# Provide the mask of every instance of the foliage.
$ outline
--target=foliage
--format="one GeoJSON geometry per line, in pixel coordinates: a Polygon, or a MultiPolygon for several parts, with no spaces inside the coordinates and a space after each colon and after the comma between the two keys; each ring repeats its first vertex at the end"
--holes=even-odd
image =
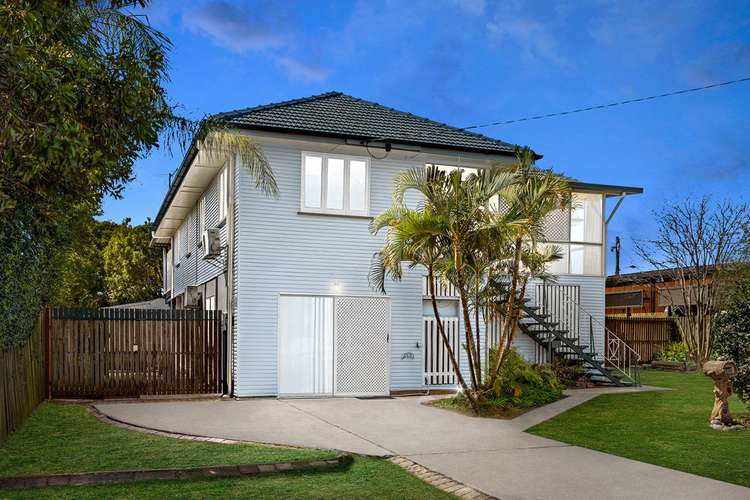
{"type": "Polygon", "coordinates": [[[672,342],[665,345],[659,352],[655,353],[654,358],[661,361],[680,362],[686,362],[689,357],[689,350],[687,345],[683,342],[672,342]]]}
{"type": "MultiPolygon", "coordinates": [[[[510,405],[522,408],[536,407],[553,402],[561,398],[564,387],[560,382],[552,369],[548,366],[528,363],[512,347],[507,353],[504,361],[501,366],[500,372],[491,389],[489,398],[494,404],[503,405],[510,405]]],[[[498,354],[498,350],[494,348],[490,350],[490,366],[498,354]]]]}
{"type": "MultiPolygon", "coordinates": [[[[747,472],[747,458],[750,454],[750,441],[747,430],[738,432],[717,432],[707,425],[711,409],[713,380],[698,372],[671,372],[645,369],[640,376],[644,385],[667,388],[672,390],[617,394],[604,394],[529,429],[530,433],[562,442],[719,480],[750,487],[750,476],[747,472]]],[[[733,396],[730,400],[730,412],[739,414],[743,405],[733,396]]]]}
{"type": "Polygon", "coordinates": [[[128,218],[119,225],[109,221],[98,221],[91,218],[81,231],[79,236],[64,253],[59,282],[53,302],[60,306],[93,308],[111,305],[148,300],[158,297],[161,292],[161,250],[149,246],[152,225],[148,221],[142,225],[131,226],[128,218]]]}
{"type": "Polygon", "coordinates": [[[559,248],[537,244],[543,240],[542,224],[545,217],[554,210],[568,208],[570,201],[570,188],[563,177],[534,167],[534,152],[526,148],[517,150],[517,162],[512,165],[497,165],[470,173],[457,169],[447,173],[433,165],[401,173],[395,180],[393,206],[378,216],[371,225],[372,232],[387,231],[383,248],[376,256],[370,277],[374,287],[384,292],[384,278],[402,279],[402,263],[407,262],[409,267],[421,266],[427,271],[433,308],[440,334],[465,395],[475,409],[491,391],[516,332],[528,280],[534,277],[547,277],[546,268],[549,262],[560,258],[559,248]],[[464,329],[464,348],[467,354],[469,377],[464,376],[443,330],[434,293],[434,276],[454,286],[459,296],[464,329]],[[482,320],[485,325],[498,321],[499,325],[499,352],[484,376],[481,340],[482,320]],[[422,200],[416,209],[408,207],[404,201],[409,191],[420,193],[422,200]]]}
{"type": "Polygon", "coordinates": [[[683,340],[688,347],[692,359],[699,367],[711,356],[714,340],[712,323],[720,304],[722,286],[728,276],[734,274],[738,266],[747,256],[750,226],[750,206],[743,203],[722,202],[714,203],[707,196],[698,200],[688,199],[676,202],[667,202],[661,211],[653,212],[660,225],[657,236],[651,240],[636,242],[637,253],[646,262],[659,272],[663,281],[675,282],[680,291],[677,304],[670,295],[666,295],[672,306],[684,314],[685,320],[677,322],[683,340]]]}
{"type": "MultiPolygon", "coordinates": [[[[133,162],[157,146],[177,144],[199,149],[208,155],[237,156],[266,194],[277,195],[278,189],[264,153],[249,137],[232,133],[220,116],[196,121],[178,116],[165,91],[170,40],[147,24],[145,17],[131,14],[127,8],[146,6],[147,0],[84,0],[72,2],[11,0],[0,5],[0,240],[3,250],[0,260],[0,345],[7,345],[30,334],[40,306],[53,298],[58,282],[68,280],[66,293],[72,302],[95,305],[98,298],[85,293],[102,286],[87,255],[67,253],[68,247],[80,239],[91,239],[87,226],[105,196],[119,197],[133,176],[133,162]],[[60,278],[64,265],[85,267],[85,271],[60,278]],[[77,279],[84,290],[70,295],[77,279]]],[[[109,283],[120,297],[132,297],[140,293],[120,283],[109,283]]]]}
{"type": "Polygon", "coordinates": [[[746,280],[733,287],[726,302],[724,311],[719,314],[715,324],[715,354],[721,359],[734,361],[738,369],[738,374],[733,380],[733,391],[742,399],[750,409],[750,280],[746,280]]]}
{"type": "Polygon", "coordinates": [[[161,272],[161,250],[149,246],[151,235],[151,224],[147,223],[137,226],[129,226],[127,219],[123,224],[115,227],[103,252],[104,270],[107,300],[112,304],[118,304],[153,299],[160,295],[162,281],[161,272]]]}
{"type": "Polygon", "coordinates": [[[563,358],[555,358],[551,364],[551,368],[557,379],[564,387],[573,388],[584,388],[590,385],[586,370],[581,362],[563,358]]]}
{"type": "Polygon", "coordinates": [[[171,111],[163,85],[166,78],[168,41],[137,18],[122,13],[119,8],[135,2],[115,1],[109,4],[92,1],[72,2],[43,1],[28,2],[17,0],[0,4],[0,177],[0,241],[5,244],[0,264],[3,286],[0,302],[0,338],[7,344],[30,333],[41,304],[52,297],[65,250],[97,208],[104,195],[119,196],[125,183],[132,179],[132,164],[142,153],[157,145],[158,134],[171,122],[171,111]]]}

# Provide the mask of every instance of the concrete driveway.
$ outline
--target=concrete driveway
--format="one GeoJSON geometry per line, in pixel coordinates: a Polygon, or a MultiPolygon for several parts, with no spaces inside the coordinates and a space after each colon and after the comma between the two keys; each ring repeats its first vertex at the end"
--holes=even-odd
{"type": "Polygon", "coordinates": [[[694,498],[750,499],[750,489],[590,450],[527,434],[523,430],[610,389],[589,389],[571,392],[568,398],[510,421],[472,418],[420,404],[429,398],[417,397],[367,400],[351,399],[310,399],[126,403],[100,403],[95,407],[112,418],[131,424],[165,431],[221,438],[342,450],[377,456],[400,455],[470,486],[503,499],[589,499],[615,498],[619,499],[694,498]]]}

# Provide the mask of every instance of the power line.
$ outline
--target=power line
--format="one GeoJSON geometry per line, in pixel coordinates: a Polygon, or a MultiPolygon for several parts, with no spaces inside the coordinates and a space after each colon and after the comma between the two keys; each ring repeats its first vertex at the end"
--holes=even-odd
{"type": "Polygon", "coordinates": [[[750,77],[738,79],[697,87],[686,89],[655,95],[620,101],[599,105],[559,112],[495,122],[463,127],[462,130],[468,130],[487,127],[521,122],[548,118],[614,107],[629,104],[689,93],[750,81],[750,77]]]}

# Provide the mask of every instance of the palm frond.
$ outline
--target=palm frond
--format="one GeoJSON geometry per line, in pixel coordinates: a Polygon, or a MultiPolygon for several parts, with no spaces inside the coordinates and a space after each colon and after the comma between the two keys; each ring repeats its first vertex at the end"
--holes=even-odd
{"type": "Polygon", "coordinates": [[[228,129],[225,125],[208,120],[201,128],[198,137],[207,156],[214,159],[222,159],[228,156],[235,157],[255,180],[256,188],[269,196],[278,197],[279,189],[272,169],[268,160],[259,144],[250,137],[239,132],[228,129]]]}
{"type": "Polygon", "coordinates": [[[370,289],[385,295],[386,293],[385,284],[386,272],[382,252],[376,252],[371,256],[368,278],[368,282],[370,289]]]}

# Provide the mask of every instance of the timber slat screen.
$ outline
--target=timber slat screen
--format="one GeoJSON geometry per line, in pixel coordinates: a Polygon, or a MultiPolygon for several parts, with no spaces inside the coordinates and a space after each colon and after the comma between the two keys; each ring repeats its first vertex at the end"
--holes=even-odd
{"type": "Polygon", "coordinates": [[[606,316],[606,328],[611,331],[636,351],[640,356],[640,361],[644,363],[653,361],[656,354],[667,344],[679,340],[679,332],[673,318],[667,317],[618,317],[606,316]]]}
{"type": "Polygon", "coordinates": [[[46,396],[45,371],[45,348],[43,328],[43,323],[46,319],[42,314],[32,334],[24,342],[5,350],[0,350],[0,444],[12,432],[18,428],[46,396]]]}
{"type": "Polygon", "coordinates": [[[221,385],[220,357],[222,334],[222,311],[121,309],[67,309],[53,308],[50,314],[48,339],[50,355],[49,375],[50,383],[49,392],[52,397],[86,398],[219,393],[221,385]]]}

